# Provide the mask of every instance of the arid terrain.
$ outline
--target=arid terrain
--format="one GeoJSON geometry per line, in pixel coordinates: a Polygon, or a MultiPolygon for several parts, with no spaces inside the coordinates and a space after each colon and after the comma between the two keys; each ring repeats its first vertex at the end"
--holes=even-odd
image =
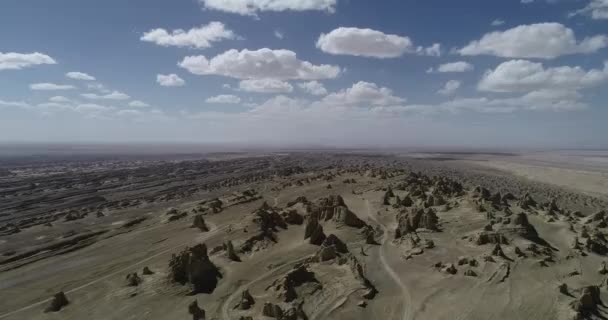
{"type": "Polygon", "coordinates": [[[577,158],[540,154],[317,152],[223,153],[169,157],[137,156],[19,157],[0,158],[0,319],[400,319],[606,319],[608,298],[608,201],[607,162],[597,160],[591,165],[577,158]]]}

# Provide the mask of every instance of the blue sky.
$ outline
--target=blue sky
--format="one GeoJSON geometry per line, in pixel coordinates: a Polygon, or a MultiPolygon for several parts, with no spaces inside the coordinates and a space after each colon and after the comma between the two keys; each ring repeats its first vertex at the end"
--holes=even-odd
{"type": "Polygon", "coordinates": [[[0,8],[0,141],[87,142],[177,142],[368,146],[591,147],[608,147],[607,111],[608,55],[608,0],[553,1],[539,0],[482,1],[330,0],[175,0],[90,1],[74,0],[4,0],[0,8]]]}

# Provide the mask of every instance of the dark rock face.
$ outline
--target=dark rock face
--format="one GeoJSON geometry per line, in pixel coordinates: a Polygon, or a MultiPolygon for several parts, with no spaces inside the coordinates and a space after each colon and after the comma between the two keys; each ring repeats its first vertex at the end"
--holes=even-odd
{"type": "Polygon", "coordinates": [[[155,273],[153,272],[152,272],[147,266],[143,268],[142,274],[145,275],[151,275],[155,273]]]}
{"type": "Polygon", "coordinates": [[[290,210],[290,211],[283,212],[281,215],[286,223],[292,225],[302,225],[304,221],[304,218],[294,210],[290,210]]]}
{"type": "Polygon", "coordinates": [[[209,229],[205,222],[202,214],[198,214],[194,216],[193,223],[192,227],[197,228],[202,231],[205,232],[209,231],[209,229]]]}
{"type": "Polygon", "coordinates": [[[323,227],[320,224],[317,219],[311,217],[311,218],[308,222],[305,229],[305,239],[311,239],[308,241],[312,244],[317,245],[321,245],[326,238],[326,236],[323,231],[323,227]]]}
{"type": "Polygon", "coordinates": [[[241,295],[241,299],[239,303],[236,307],[237,308],[241,310],[248,310],[255,304],[255,300],[254,299],[251,295],[248,290],[244,290],[241,295]]]}
{"type": "Polygon", "coordinates": [[[233,242],[229,240],[224,243],[224,248],[226,252],[227,256],[230,260],[240,262],[241,260],[237,254],[232,243],[233,242]]]}
{"type": "Polygon", "coordinates": [[[58,292],[58,293],[54,295],[50,303],[44,311],[45,312],[57,312],[61,310],[61,309],[69,304],[69,302],[64,292],[58,292]]]}
{"type": "Polygon", "coordinates": [[[291,302],[297,298],[296,288],[306,283],[313,283],[320,286],[319,282],[315,277],[314,273],[307,269],[306,265],[302,264],[297,266],[282,278],[275,281],[271,286],[278,292],[278,296],[285,302],[291,302]]]}
{"type": "Polygon", "coordinates": [[[189,284],[192,288],[193,293],[212,293],[216,287],[219,280],[222,276],[218,269],[209,259],[206,244],[200,244],[190,248],[184,249],[180,254],[172,256],[169,265],[169,271],[171,280],[177,283],[184,285],[189,284]]]}
{"type": "Polygon", "coordinates": [[[127,284],[127,286],[135,287],[139,285],[142,281],[142,280],[138,275],[137,273],[131,273],[126,276],[127,284]]]}
{"type": "Polygon", "coordinates": [[[299,197],[298,197],[294,200],[287,203],[287,207],[289,207],[293,206],[298,203],[307,204],[309,203],[308,199],[306,197],[302,196],[301,196],[299,197]]]}
{"type": "Polygon", "coordinates": [[[582,288],[580,297],[572,303],[572,307],[577,313],[578,318],[582,319],[596,312],[599,305],[603,305],[600,296],[600,288],[597,286],[588,286],[583,288],[582,288]]]}
{"type": "Polygon", "coordinates": [[[265,303],[262,310],[262,314],[267,317],[269,317],[277,319],[282,319],[283,317],[283,311],[280,306],[270,303],[265,303]]]}
{"type": "Polygon", "coordinates": [[[206,317],[204,309],[200,308],[196,300],[191,303],[190,303],[188,307],[188,311],[192,316],[192,320],[204,320],[206,317]]]}
{"type": "Polygon", "coordinates": [[[323,241],[322,246],[325,247],[329,247],[333,246],[336,250],[337,252],[342,253],[348,253],[348,249],[345,243],[336,236],[332,234],[331,234],[323,241]]]}
{"type": "Polygon", "coordinates": [[[310,214],[310,216],[322,221],[327,221],[331,220],[344,225],[356,228],[361,228],[365,226],[365,222],[357,217],[356,214],[349,210],[341,196],[332,195],[326,198],[322,198],[313,204],[307,205],[307,210],[310,214]]]}

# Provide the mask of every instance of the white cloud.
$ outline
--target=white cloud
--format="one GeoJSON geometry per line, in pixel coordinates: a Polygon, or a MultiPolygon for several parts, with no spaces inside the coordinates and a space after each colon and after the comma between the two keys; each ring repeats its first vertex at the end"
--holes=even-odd
{"type": "Polygon", "coordinates": [[[125,100],[130,99],[130,96],[124,93],[116,91],[106,94],[100,95],[92,93],[88,93],[82,94],[80,95],[88,99],[97,100],[125,100]]]}
{"type": "Polygon", "coordinates": [[[130,117],[139,116],[143,115],[143,112],[139,110],[128,109],[124,109],[117,112],[116,115],[123,117],[130,117]]]}
{"type": "Polygon", "coordinates": [[[161,74],[157,74],[157,83],[161,85],[162,86],[170,87],[174,87],[183,86],[186,82],[176,74],[171,74],[165,75],[161,74]]]}
{"type": "Polygon", "coordinates": [[[102,105],[87,103],[89,104],[80,104],[76,106],[74,110],[78,112],[85,113],[100,113],[113,110],[115,108],[111,107],[102,105]]]}
{"type": "Polygon", "coordinates": [[[323,84],[317,81],[311,81],[309,82],[303,82],[298,84],[298,88],[299,87],[306,92],[310,94],[318,96],[322,96],[327,94],[327,91],[323,84]]]}
{"type": "Polygon", "coordinates": [[[49,101],[59,103],[67,103],[72,101],[68,98],[63,96],[54,96],[50,98],[49,97],[49,101]]]}
{"type": "Polygon", "coordinates": [[[68,103],[50,102],[46,102],[48,103],[41,103],[35,106],[40,109],[44,109],[45,112],[55,111],[74,110],[74,106],[68,103]]]}
{"type": "Polygon", "coordinates": [[[506,21],[499,19],[495,19],[497,20],[492,21],[491,25],[494,26],[500,26],[504,24],[505,22],[506,21]]]}
{"type": "Polygon", "coordinates": [[[441,56],[441,45],[438,43],[436,43],[431,46],[426,48],[420,46],[416,49],[416,53],[420,55],[424,55],[428,56],[439,57],[441,56]]]}
{"type": "Polygon", "coordinates": [[[88,89],[97,91],[101,93],[109,93],[112,92],[103,85],[104,84],[98,83],[90,83],[86,85],[88,89]]]}
{"type": "Polygon", "coordinates": [[[30,87],[31,90],[48,90],[46,91],[55,90],[68,90],[75,89],[75,87],[71,85],[61,85],[50,83],[37,83],[35,84],[31,84],[30,87]]]}
{"type": "Polygon", "coordinates": [[[94,77],[85,73],[79,72],[68,72],[67,74],[66,72],[66,77],[77,80],[89,81],[93,81],[96,80],[94,77]]]}
{"type": "Polygon", "coordinates": [[[241,102],[241,100],[238,96],[232,95],[220,95],[212,97],[206,99],[207,104],[208,103],[229,104],[237,104],[241,102]]]}
{"type": "Polygon", "coordinates": [[[322,99],[322,103],[335,106],[382,106],[401,103],[405,101],[405,99],[393,95],[392,90],[384,87],[379,87],[377,84],[368,82],[361,81],[354,84],[350,88],[333,93],[328,95],[322,99]]]}
{"type": "Polygon", "coordinates": [[[278,30],[275,30],[274,32],[274,36],[277,38],[282,40],[283,38],[284,40],[284,33],[278,30]]]}
{"type": "Polygon", "coordinates": [[[0,107],[11,107],[28,108],[29,106],[30,105],[25,102],[21,101],[10,101],[0,100],[0,107]]]}
{"type": "Polygon", "coordinates": [[[482,91],[505,92],[527,92],[535,90],[547,89],[560,90],[575,90],[598,85],[608,80],[608,61],[604,66],[603,70],[594,69],[587,71],[577,66],[573,67],[567,66],[546,68],[540,63],[531,62],[526,60],[511,60],[502,63],[493,70],[489,70],[486,72],[478,85],[478,89],[482,91]]]}
{"type": "Polygon", "coordinates": [[[592,53],[608,46],[608,37],[604,35],[599,35],[582,39],[578,42],[573,31],[559,23],[538,23],[540,24],[523,25],[504,31],[491,32],[485,35],[479,40],[473,41],[458,51],[462,55],[492,55],[500,57],[513,58],[539,58],[550,59],[565,55],[580,53],[592,53]]]}
{"type": "Polygon", "coordinates": [[[205,8],[243,15],[248,15],[255,16],[258,12],[271,11],[277,12],[286,11],[306,11],[311,10],[324,11],[334,13],[337,0],[228,0],[198,0],[205,8]]]}
{"type": "Polygon", "coordinates": [[[37,52],[33,53],[22,53],[8,52],[6,53],[0,52],[0,70],[18,70],[36,65],[49,64],[54,64],[58,63],[48,55],[37,52]]]}
{"type": "Polygon", "coordinates": [[[593,19],[597,20],[601,20],[608,19],[608,0],[591,0],[589,4],[585,7],[570,14],[570,16],[579,15],[579,14],[588,15],[593,19]]]}
{"type": "Polygon", "coordinates": [[[475,68],[474,67],[473,65],[467,62],[461,61],[457,61],[459,62],[454,62],[442,64],[438,67],[435,69],[431,68],[426,72],[429,73],[437,72],[441,73],[464,72],[471,71],[475,68]]]}
{"type": "Polygon", "coordinates": [[[452,95],[456,90],[460,88],[461,84],[461,82],[456,80],[451,80],[447,81],[443,88],[439,89],[437,93],[444,95],[452,95]]]}
{"type": "Polygon", "coordinates": [[[251,92],[268,93],[288,93],[293,91],[293,86],[290,84],[288,82],[276,79],[249,79],[240,81],[239,85],[239,89],[243,91],[251,92]]]}
{"type": "Polygon", "coordinates": [[[134,100],[127,104],[131,107],[135,107],[142,108],[149,107],[150,105],[144,102],[138,100],[134,100]]]}
{"type": "Polygon", "coordinates": [[[412,41],[408,37],[391,34],[386,34],[380,31],[367,29],[340,27],[326,34],[321,34],[316,44],[317,48],[327,53],[338,55],[349,55],[380,58],[393,58],[401,56],[407,52],[413,52],[416,50],[413,45],[412,41]]]}
{"type": "Polygon", "coordinates": [[[293,79],[312,80],[332,78],[337,77],[340,72],[340,67],[329,65],[314,65],[309,62],[298,59],[295,52],[287,50],[273,50],[266,48],[252,51],[245,49],[241,51],[233,49],[216,56],[209,60],[204,56],[189,56],[184,58],[178,65],[194,74],[201,75],[219,75],[241,79],[280,79],[284,80],[293,79]]]}
{"type": "Polygon", "coordinates": [[[233,39],[237,38],[234,32],[225,28],[224,24],[220,22],[212,22],[197,28],[193,28],[187,31],[181,29],[177,29],[170,32],[161,28],[154,29],[147,32],[139,39],[142,41],[151,42],[161,46],[165,46],[188,47],[200,49],[208,48],[212,46],[212,42],[217,42],[226,39],[233,39]]]}

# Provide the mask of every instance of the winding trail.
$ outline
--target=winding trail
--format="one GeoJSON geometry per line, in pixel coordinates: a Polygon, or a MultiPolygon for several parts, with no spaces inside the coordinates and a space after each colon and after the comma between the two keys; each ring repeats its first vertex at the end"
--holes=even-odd
{"type": "Polygon", "coordinates": [[[388,237],[388,228],[375,217],[372,213],[371,207],[368,199],[365,199],[366,208],[367,214],[374,222],[381,226],[383,230],[383,234],[380,245],[379,251],[380,261],[383,268],[400,288],[402,292],[403,300],[403,313],[401,319],[404,320],[409,320],[413,319],[413,315],[412,310],[410,306],[412,305],[411,295],[408,289],[402,281],[398,274],[397,274],[386,260],[385,250],[387,245],[388,237]]]}
{"type": "MultiPolygon", "coordinates": [[[[140,265],[165,254],[192,243],[192,239],[180,244],[169,248],[148,257],[137,262],[89,282],[64,292],[67,295],[76,292],[98,283],[112,277],[130,270],[140,265]]],[[[44,300],[37,302],[16,310],[0,315],[0,319],[2,319],[39,306],[49,302],[53,298],[49,298],[44,300]]],[[[217,226],[212,223],[207,222],[211,229],[205,236],[197,239],[198,241],[207,239],[222,229],[217,229],[217,226]]]]}

